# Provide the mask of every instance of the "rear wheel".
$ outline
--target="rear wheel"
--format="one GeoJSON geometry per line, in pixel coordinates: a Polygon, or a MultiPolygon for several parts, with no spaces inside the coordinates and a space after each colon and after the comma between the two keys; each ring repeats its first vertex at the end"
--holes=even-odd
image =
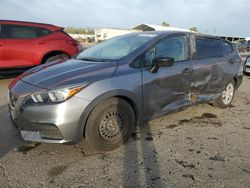
{"type": "Polygon", "coordinates": [[[132,129],[135,125],[135,115],[133,110],[130,104],[123,100],[119,98],[111,98],[97,105],[91,113],[87,121],[85,132],[85,136],[87,143],[97,150],[104,151],[109,151],[113,150],[117,148],[127,141],[131,135],[132,129]]]}
{"type": "Polygon", "coordinates": [[[50,56],[43,62],[46,63],[54,61],[61,59],[68,59],[69,57],[67,54],[64,53],[58,54],[50,56]]]}
{"type": "Polygon", "coordinates": [[[221,108],[225,108],[229,106],[232,102],[234,97],[235,91],[235,83],[234,81],[235,80],[231,81],[223,91],[220,96],[216,99],[215,104],[217,106],[221,108]]]}

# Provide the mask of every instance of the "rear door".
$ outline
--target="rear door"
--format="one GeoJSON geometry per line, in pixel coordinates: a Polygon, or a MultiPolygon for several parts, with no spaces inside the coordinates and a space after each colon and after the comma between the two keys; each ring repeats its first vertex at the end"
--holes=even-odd
{"type": "Polygon", "coordinates": [[[33,59],[34,47],[36,39],[39,35],[38,31],[34,28],[29,26],[13,25],[9,25],[5,24],[7,25],[3,25],[4,46],[3,50],[4,60],[4,67],[17,67],[32,66],[33,64],[33,59]]]}
{"type": "MultiPolygon", "coordinates": [[[[237,64],[238,60],[234,53],[231,43],[227,43],[219,39],[206,37],[195,37],[196,55],[192,63],[193,69],[193,79],[191,85],[193,93],[194,91],[198,95],[206,95],[220,93],[230,81],[234,78],[236,71],[235,67],[238,63],[237,64]]],[[[206,99],[209,100],[209,98],[206,99]]]]}
{"type": "Polygon", "coordinates": [[[144,58],[144,65],[142,69],[143,91],[144,117],[148,119],[148,118],[166,113],[188,105],[191,103],[189,96],[190,86],[190,80],[192,72],[192,66],[189,60],[189,40],[188,36],[184,35],[177,36],[170,36],[164,39],[148,50],[147,51],[144,58]],[[151,68],[153,64],[152,60],[156,57],[169,57],[175,59],[174,65],[167,67],[160,67],[157,72],[153,73],[150,70],[150,66],[151,68]]]}

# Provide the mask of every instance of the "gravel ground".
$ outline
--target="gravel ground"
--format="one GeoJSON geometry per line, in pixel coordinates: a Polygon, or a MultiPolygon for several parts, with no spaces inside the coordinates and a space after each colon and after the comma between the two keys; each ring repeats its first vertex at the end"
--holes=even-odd
{"type": "Polygon", "coordinates": [[[104,153],[96,153],[90,150],[84,143],[75,146],[31,143],[22,141],[17,131],[9,119],[7,103],[7,86],[11,79],[0,80],[0,187],[212,187],[236,187],[250,187],[250,126],[248,120],[250,116],[250,77],[245,77],[243,83],[237,92],[233,103],[231,107],[223,110],[204,104],[151,121],[138,129],[126,145],[112,152],[104,153]]]}

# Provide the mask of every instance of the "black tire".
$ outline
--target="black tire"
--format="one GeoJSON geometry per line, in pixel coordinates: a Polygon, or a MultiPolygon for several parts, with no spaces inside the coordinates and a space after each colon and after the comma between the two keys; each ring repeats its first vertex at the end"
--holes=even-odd
{"type": "Polygon", "coordinates": [[[54,61],[61,59],[68,59],[69,57],[67,54],[63,53],[59,54],[58,54],[50,56],[46,59],[45,59],[44,63],[46,63],[54,61]]]}
{"type": "Polygon", "coordinates": [[[214,105],[220,108],[226,108],[230,106],[233,100],[235,92],[235,82],[233,79],[226,87],[225,89],[217,99],[215,100],[214,105]],[[231,95],[230,93],[231,98],[229,100],[229,97],[224,97],[226,96],[222,94],[228,90],[231,89],[230,90],[232,89],[231,93],[230,91],[231,95]]]}
{"type": "Polygon", "coordinates": [[[105,101],[104,101],[97,105],[91,113],[87,121],[85,132],[85,136],[86,142],[96,150],[103,151],[109,151],[113,150],[117,148],[123,144],[130,138],[132,131],[135,126],[135,115],[134,111],[129,103],[128,103],[122,99],[118,98],[111,98],[105,101]]]}

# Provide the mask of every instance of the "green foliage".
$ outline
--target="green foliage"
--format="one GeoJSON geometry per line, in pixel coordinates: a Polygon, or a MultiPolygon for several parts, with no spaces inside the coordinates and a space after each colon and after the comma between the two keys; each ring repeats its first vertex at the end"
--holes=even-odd
{"type": "Polygon", "coordinates": [[[68,27],[63,30],[66,32],[72,34],[94,34],[94,29],[88,28],[78,28],[68,27]]]}
{"type": "Polygon", "coordinates": [[[162,26],[169,27],[171,25],[165,21],[163,21],[162,24],[162,26]]]}
{"type": "Polygon", "coordinates": [[[188,29],[195,32],[199,32],[198,31],[197,27],[192,27],[188,29]]]}

